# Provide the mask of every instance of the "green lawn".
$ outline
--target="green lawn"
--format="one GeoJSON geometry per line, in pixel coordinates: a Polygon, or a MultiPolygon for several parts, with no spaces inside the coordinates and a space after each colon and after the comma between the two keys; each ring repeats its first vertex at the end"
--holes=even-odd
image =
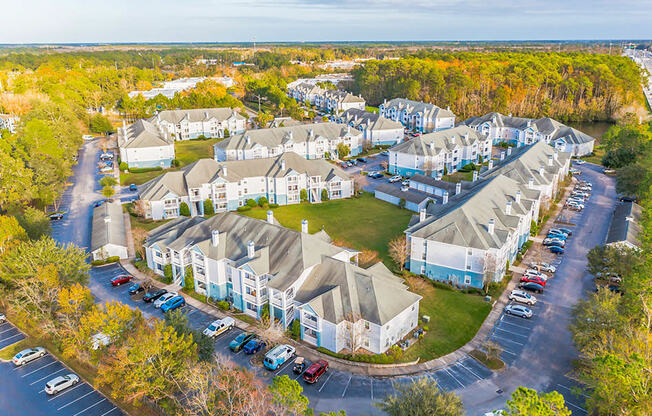
{"type": "Polygon", "coordinates": [[[592,163],[599,165],[602,165],[602,158],[604,157],[605,153],[604,145],[600,145],[596,143],[595,147],[594,148],[594,152],[589,156],[581,157],[581,159],[587,162],[592,163]]]}
{"type": "Polygon", "coordinates": [[[379,109],[378,107],[370,106],[366,105],[368,106],[365,106],[365,110],[368,112],[374,113],[378,114],[379,113],[379,109]]]}
{"type": "Polygon", "coordinates": [[[222,139],[209,139],[201,140],[188,140],[175,142],[175,152],[176,158],[180,163],[180,168],[202,158],[213,158],[213,145],[222,139]]]}
{"type": "MultiPolygon", "coordinates": [[[[413,213],[377,199],[371,194],[365,193],[356,198],[329,201],[319,204],[310,204],[306,203],[279,207],[273,210],[275,218],[285,227],[300,230],[301,219],[308,219],[310,233],[318,232],[323,227],[328,234],[334,239],[340,239],[349,243],[350,247],[358,250],[369,249],[378,252],[385,264],[391,267],[393,263],[388,254],[388,242],[397,236],[402,235],[413,213]]],[[[267,210],[262,208],[256,208],[241,214],[260,219],[265,219],[267,210]]]]}
{"type": "Polygon", "coordinates": [[[461,172],[459,171],[452,174],[442,176],[442,180],[454,183],[457,183],[463,181],[471,181],[473,177],[473,173],[472,171],[466,172],[461,172]]]}
{"type": "Polygon", "coordinates": [[[491,309],[491,305],[481,296],[473,294],[466,294],[459,291],[436,288],[432,283],[421,277],[410,277],[407,281],[412,291],[424,297],[420,303],[420,317],[424,315],[430,316],[430,322],[423,324],[428,327],[428,331],[422,340],[409,348],[405,353],[402,361],[412,361],[419,357],[421,362],[436,358],[456,350],[471,340],[475,335],[491,309]]]}
{"type": "MultiPolygon", "coordinates": [[[[155,228],[171,220],[169,219],[165,220],[161,220],[155,221],[151,219],[147,219],[133,215],[130,215],[131,228],[142,228],[146,230],[146,231],[150,231],[155,228]]],[[[128,203],[123,205],[123,212],[130,212],[133,205],[133,203],[128,203]]]]}
{"type": "Polygon", "coordinates": [[[133,184],[140,185],[148,181],[161,175],[167,171],[175,170],[177,169],[168,169],[166,170],[152,171],[140,173],[128,173],[120,172],[120,181],[122,186],[127,186],[133,184]]]}

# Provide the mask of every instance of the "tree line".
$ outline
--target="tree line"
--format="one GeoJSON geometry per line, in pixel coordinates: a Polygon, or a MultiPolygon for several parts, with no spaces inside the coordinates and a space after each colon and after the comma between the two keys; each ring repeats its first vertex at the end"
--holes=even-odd
{"type": "Polygon", "coordinates": [[[354,81],[353,92],[362,95],[370,105],[379,105],[386,99],[401,97],[435,104],[443,108],[450,107],[460,120],[494,111],[525,117],[549,116],[563,121],[604,120],[617,119],[633,108],[643,108],[643,99],[641,91],[643,76],[638,66],[628,58],[610,55],[581,53],[504,52],[482,53],[469,52],[457,53],[436,53],[423,51],[398,60],[369,61],[353,70],[354,81]]]}

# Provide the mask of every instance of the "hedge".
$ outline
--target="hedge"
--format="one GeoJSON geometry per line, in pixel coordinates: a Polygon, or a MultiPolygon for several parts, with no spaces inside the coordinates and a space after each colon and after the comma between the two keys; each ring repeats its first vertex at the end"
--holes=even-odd
{"type": "Polygon", "coordinates": [[[239,207],[237,209],[238,212],[243,212],[251,210],[251,207],[247,205],[239,207]]]}
{"type": "Polygon", "coordinates": [[[115,263],[120,261],[120,257],[118,256],[111,256],[106,259],[102,260],[95,260],[91,262],[91,266],[96,266],[103,265],[111,263],[115,263]]]}
{"type": "Polygon", "coordinates": [[[362,354],[358,355],[350,354],[341,354],[335,353],[322,347],[318,347],[317,350],[321,352],[330,356],[347,360],[357,362],[363,362],[377,364],[389,364],[393,363],[397,360],[392,356],[384,354],[370,355],[362,354]]]}
{"type": "MultiPolygon", "coordinates": [[[[154,167],[152,168],[128,168],[129,172],[132,173],[142,173],[158,171],[162,171],[164,169],[161,167],[154,167]]],[[[121,168],[122,170],[122,165],[121,168]]]]}

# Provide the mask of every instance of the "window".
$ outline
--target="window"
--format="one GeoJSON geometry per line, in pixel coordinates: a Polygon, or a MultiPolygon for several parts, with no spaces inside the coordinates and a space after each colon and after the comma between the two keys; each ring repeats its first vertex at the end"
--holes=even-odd
{"type": "Polygon", "coordinates": [[[472,256],[472,249],[468,249],[467,252],[467,254],[468,256],[472,256]]]}
{"type": "Polygon", "coordinates": [[[470,285],[471,283],[471,277],[467,275],[465,275],[464,280],[464,284],[466,285],[470,285]]]}
{"type": "Polygon", "coordinates": [[[366,330],[370,329],[370,325],[368,321],[365,321],[365,329],[368,329],[366,330]]]}
{"type": "Polygon", "coordinates": [[[466,265],[466,269],[469,270],[471,270],[471,265],[466,265]]]}

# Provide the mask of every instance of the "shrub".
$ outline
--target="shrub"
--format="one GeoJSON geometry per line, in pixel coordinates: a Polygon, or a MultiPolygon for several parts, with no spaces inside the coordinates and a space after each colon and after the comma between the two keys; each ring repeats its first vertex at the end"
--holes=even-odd
{"type": "Polygon", "coordinates": [[[112,256],[102,260],[95,260],[91,262],[92,267],[93,266],[97,266],[111,263],[115,263],[120,261],[120,257],[118,256],[112,256]]]}
{"type": "Polygon", "coordinates": [[[308,200],[308,194],[306,189],[301,189],[300,192],[300,198],[301,202],[304,202],[308,200]]]}
{"type": "Polygon", "coordinates": [[[429,327],[425,325],[421,328],[426,332],[430,331],[429,330],[429,327]]]}
{"type": "Polygon", "coordinates": [[[172,270],[172,266],[169,264],[164,266],[164,282],[170,284],[168,283],[172,283],[173,275],[172,270]]]}
{"type": "Polygon", "coordinates": [[[128,171],[128,166],[126,162],[120,162],[119,167],[120,170],[124,172],[124,171],[128,171]]]}
{"type": "Polygon", "coordinates": [[[104,176],[99,182],[102,187],[111,186],[113,186],[117,185],[117,179],[113,176],[104,176]]]}
{"type": "Polygon", "coordinates": [[[188,266],[185,270],[184,283],[184,290],[187,291],[194,291],[195,287],[194,277],[193,276],[192,267],[188,266]]]}
{"type": "Polygon", "coordinates": [[[402,209],[404,209],[406,205],[406,200],[403,198],[401,198],[398,203],[398,207],[402,209]]]}
{"type": "Polygon", "coordinates": [[[215,214],[215,211],[214,206],[211,200],[210,199],[206,199],[204,202],[203,206],[204,210],[204,215],[211,215],[215,214]]]}
{"type": "Polygon", "coordinates": [[[251,207],[249,206],[240,206],[242,207],[238,207],[237,210],[239,212],[243,212],[251,210],[251,207]]]}
{"type": "Polygon", "coordinates": [[[191,215],[189,207],[186,202],[182,202],[180,205],[179,209],[179,213],[181,216],[185,216],[188,217],[191,215]]]}
{"type": "Polygon", "coordinates": [[[263,196],[258,199],[258,206],[263,207],[267,204],[268,204],[268,202],[267,198],[263,196]]]}
{"type": "Polygon", "coordinates": [[[326,189],[322,189],[321,194],[321,200],[324,201],[328,201],[329,199],[328,191],[326,189]]]}
{"type": "Polygon", "coordinates": [[[293,321],[291,325],[291,335],[293,339],[298,340],[300,339],[301,333],[300,324],[299,320],[295,319],[293,321]]]}
{"type": "Polygon", "coordinates": [[[217,306],[220,310],[224,311],[228,311],[230,307],[229,303],[227,301],[223,300],[217,302],[217,306]]]}
{"type": "Polygon", "coordinates": [[[269,203],[269,208],[278,208],[279,206],[279,205],[275,203],[271,203],[270,205],[269,203]]]}
{"type": "Polygon", "coordinates": [[[143,260],[137,260],[132,262],[132,263],[139,271],[143,272],[147,272],[149,271],[149,267],[147,266],[147,262],[143,260]]]}
{"type": "Polygon", "coordinates": [[[129,168],[127,167],[130,173],[144,173],[157,171],[161,171],[163,170],[162,167],[142,168],[129,168]]]}
{"type": "Polygon", "coordinates": [[[257,206],[257,202],[253,199],[248,199],[246,202],[247,206],[250,206],[248,207],[253,208],[257,206]]]}
{"type": "Polygon", "coordinates": [[[172,160],[171,165],[175,167],[179,167],[180,165],[180,161],[176,158],[172,160]]]}
{"type": "Polygon", "coordinates": [[[223,133],[224,138],[226,138],[230,137],[230,133],[227,127],[226,129],[225,127],[224,131],[224,135],[223,133]]]}

